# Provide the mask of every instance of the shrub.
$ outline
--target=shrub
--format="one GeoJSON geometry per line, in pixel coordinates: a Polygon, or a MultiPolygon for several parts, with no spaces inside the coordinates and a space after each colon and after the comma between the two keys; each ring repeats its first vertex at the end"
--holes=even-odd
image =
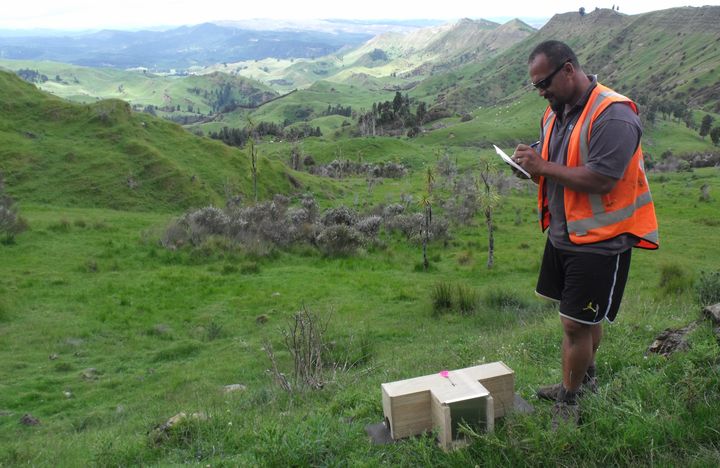
{"type": "Polygon", "coordinates": [[[163,236],[160,241],[162,246],[168,249],[174,250],[186,244],[190,239],[190,235],[187,223],[181,220],[176,220],[171,222],[165,230],[163,236]]]}
{"type": "Polygon", "coordinates": [[[56,232],[69,232],[70,230],[70,222],[66,219],[62,218],[58,222],[54,223],[49,226],[49,229],[56,232]]]}
{"type": "Polygon", "coordinates": [[[312,195],[306,195],[302,197],[301,204],[302,208],[307,212],[308,216],[308,222],[312,223],[316,221],[319,211],[319,209],[316,201],[312,195]]]}
{"type": "Polygon", "coordinates": [[[259,265],[255,262],[246,262],[241,265],[240,270],[241,274],[256,274],[260,272],[260,270],[259,265]]]}
{"type": "Polygon", "coordinates": [[[452,297],[452,288],[448,282],[439,282],[434,285],[431,294],[433,309],[433,314],[439,314],[447,311],[451,309],[453,304],[452,297]]]}
{"type": "Polygon", "coordinates": [[[198,245],[202,243],[205,238],[211,235],[224,235],[228,227],[230,220],[226,214],[221,210],[212,206],[208,206],[200,209],[185,216],[184,222],[188,225],[190,240],[194,245],[198,245]]]}
{"type": "Polygon", "coordinates": [[[317,245],[324,254],[331,256],[341,256],[353,254],[363,243],[362,235],[355,228],[342,224],[338,224],[327,227],[319,233],[316,239],[317,245]]]}
{"type": "Polygon", "coordinates": [[[386,222],[387,229],[391,231],[400,231],[408,240],[415,239],[419,239],[423,228],[424,218],[421,213],[406,214],[395,216],[386,222]]]}
{"type": "Polygon", "coordinates": [[[322,218],[322,224],[326,226],[341,225],[352,226],[356,224],[357,220],[357,214],[352,210],[344,206],[340,206],[335,208],[331,208],[325,211],[322,218]]]}
{"type": "Polygon", "coordinates": [[[28,229],[28,223],[18,213],[18,209],[13,198],[3,193],[3,185],[2,174],[0,174],[0,234],[4,236],[3,243],[8,244],[14,243],[15,237],[28,229]]]}
{"type": "Polygon", "coordinates": [[[391,204],[384,207],[382,211],[382,217],[386,220],[390,219],[403,213],[405,209],[404,205],[400,204],[391,204]]]}
{"type": "Polygon", "coordinates": [[[330,317],[321,317],[311,311],[304,304],[302,310],[294,314],[292,323],[282,333],[284,340],[285,347],[292,357],[293,361],[293,372],[290,380],[280,370],[276,361],[272,345],[268,339],[264,343],[264,348],[271,362],[273,375],[277,384],[289,392],[308,389],[322,389],[325,383],[325,379],[323,371],[325,362],[329,359],[328,347],[325,337],[330,317]]]}
{"type": "Polygon", "coordinates": [[[206,337],[207,341],[212,341],[221,337],[224,336],[223,326],[213,320],[208,324],[206,337]]]}
{"type": "Polygon", "coordinates": [[[701,272],[700,276],[695,288],[699,302],[703,306],[715,304],[720,302],[720,270],[716,271],[710,272],[701,272]]]}
{"type": "Polygon", "coordinates": [[[659,289],[665,294],[669,295],[682,293],[687,290],[692,286],[692,279],[686,270],[678,264],[665,264],[660,267],[659,289]]]}
{"type": "Polygon", "coordinates": [[[703,184],[700,188],[700,192],[699,201],[704,202],[709,202],[711,201],[710,190],[710,186],[707,184],[703,184]]]}
{"type": "Polygon", "coordinates": [[[376,238],[379,232],[382,222],[382,218],[379,216],[370,216],[364,218],[359,221],[355,227],[360,232],[368,238],[372,239],[376,238]]]}

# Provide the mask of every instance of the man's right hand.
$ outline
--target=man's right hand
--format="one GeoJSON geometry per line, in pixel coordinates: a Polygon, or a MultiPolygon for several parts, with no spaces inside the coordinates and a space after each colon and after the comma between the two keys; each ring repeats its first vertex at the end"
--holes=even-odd
{"type": "MultiPolygon", "coordinates": [[[[519,144],[516,148],[511,158],[531,175],[532,180],[537,183],[539,179],[541,169],[543,165],[547,163],[535,149],[531,146],[523,144],[519,144]]],[[[526,178],[520,172],[514,169],[514,172],[522,178],[526,178]]]]}

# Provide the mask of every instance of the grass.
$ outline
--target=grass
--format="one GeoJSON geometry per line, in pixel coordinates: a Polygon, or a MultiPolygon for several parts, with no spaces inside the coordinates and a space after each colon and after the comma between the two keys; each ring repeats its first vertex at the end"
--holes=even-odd
{"type": "MultiPolygon", "coordinates": [[[[715,427],[719,416],[717,341],[705,321],[690,335],[691,351],[666,358],[644,355],[648,346],[662,329],[683,327],[699,316],[698,292],[715,290],[714,279],[701,272],[716,271],[719,200],[697,201],[703,185],[720,194],[720,175],[715,168],[650,176],[660,224],[660,251],[636,251],[618,324],[608,327],[598,359],[601,392],[583,401],[586,424],[576,431],[549,432],[549,406],[533,398],[535,387],[560,380],[560,329],[555,308],[538,300],[533,294],[544,238],[536,228],[534,187],[521,186],[507,195],[495,214],[495,268],[486,269],[487,234],[479,215],[470,226],[452,227],[449,241],[429,244],[430,272],[415,267],[422,261],[421,247],[382,232],[380,242],[341,259],[324,256],[312,246],[246,251],[221,242],[171,251],[158,245],[166,225],[187,209],[222,201],[226,187],[247,195],[250,182],[245,153],[185,133],[180,127],[143,115],[128,114],[117,100],[82,106],[66,104],[0,73],[0,157],[8,185],[31,229],[0,251],[0,466],[166,465],[193,464],[228,466],[385,465],[415,466],[522,465],[717,465],[720,459],[715,427]],[[516,371],[516,391],[536,406],[536,413],[505,418],[493,434],[469,434],[471,445],[451,453],[441,452],[430,435],[387,446],[370,446],[363,427],[382,420],[380,383],[500,360],[516,371]],[[265,343],[272,344],[281,371],[291,373],[293,359],[284,347],[282,332],[303,306],[329,317],[327,335],[335,361],[353,364],[328,369],[323,390],[289,394],[272,381],[265,343]],[[156,441],[149,434],[179,412],[206,414],[208,418],[192,417],[156,441]],[[141,182],[140,194],[126,190],[128,171],[141,182]],[[42,421],[38,426],[23,426],[18,421],[28,412],[42,421]],[[224,393],[228,384],[245,384],[245,392],[224,393]],[[436,313],[437,303],[455,313],[436,313]]],[[[488,142],[510,149],[518,141],[534,140],[542,100],[528,94],[517,103],[473,110],[473,120],[446,119],[447,127],[413,139],[382,137],[359,139],[326,137],[305,139],[297,145],[320,164],[337,159],[403,163],[409,170],[407,178],[384,180],[370,190],[364,176],[330,181],[284,168],[292,144],[266,141],[260,147],[261,200],[278,193],[314,192],[322,209],[342,203],[362,211],[412,195],[412,211],[425,189],[423,174],[446,152],[463,172],[475,170],[479,157],[496,161],[488,142]],[[300,184],[291,188],[288,173],[300,184]]],[[[677,152],[710,147],[673,122],[663,122],[650,132],[650,146],[677,140],[677,152]]],[[[321,83],[304,95],[316,94],[318,110],[333,102],[332,84],[321,83]]],[[[432,196],[437,200],[449,195],[450,187],[439,184],[432,196]]],[[[374,96],[355,89],[353,107],[374,96]]],[[[282,108],[267,107],[267,118],[283,118],[282,108]]],[[[338,121],[329,117],[320,121],[330,129],[338,121]]],[[[433,215],[444,214],[438,202],[433,215]]]]}
{"type": "Polygon", "coordinates": [[[547,406],[532,399],[534,387],[559,379],[559,329],[556,313],[532,297],[542,240],[533,223],[515,224],[515,206],[531,211],[533,196],[515,192],[498,214],[495,269],[484,268],[483,231],[473,228],[457,229],[449,246],[430,244],[434,270],[430,273],[413,271],[421,257],[420,248],[388,237],[387,247],[340,259],[326,258],[316,252],[278,252],[268,257],[250,257],[241,251],[163,250],[152,235],[168,221],[165,214],[23,205],[31,229],[3,250],[0,280],[0,383],[0,461],[4,464],[73,465],[173,464],[177,463],[293,465],[336,464],[342,460],[364,464],[434,464],[463,466],[480,461],[496,464],[554,463],[634,464],[651,458],[659,463],[714,464],[719,456],[710,431],[718,417],[716,347],[709,325],[702,325],[691,335],[692,350],[669,358],[643,357],[646,348],[663,328],[683,326],[698,316],[693,290],[667,296],[656,296],[661,264],[671,262],[688,271],[711,270],[717,257],[714,228],[694,221],[715,212],[717,201],[692,207],[693,199],[678,196],[698,183],[719,184],[714,168],[689,174],[667,174],[665,183],[653,185],[661,221],[661,251],[636,253],[619,323],[608,328],[598,364],[601,392],[585,401],[587,424],[575,432],[549,433],[547,406]],[[427,436],[390,446],[368,446],[363,426],[382,420],[379,383],[501,359],[517,372],[516,390],[536,406],[536,413],[504,420],[493,435],[475,434],[469,448],[445,455],[427,436]],[[332,375],[324,390],[291,396],[276,386],[264,371],[270,365],[261,347],[266,338],[272,342],[281,366],[290,365],[279,332],[304,302],[317,312],[330,314],[328,338],[336,343],[336,351],[359,365],[332,375]],[[465,285],[464,300],[480,292],[475,313],[433,315],[433,287],[440,282],[446,282],[451,295],[459,295],[454,285],[465,285]],[[161,444],[149,443],[148,431],[179,412],[206,412],[210,419],[190,421],[161,444]],[[41,420],[41,426],[23,427],[17,422],[27,411],[41,420]],[[242,395],[224,394],[221,387],[237,382],[248,386],[242,395]],[[477,263],[459,264],[456,253],[474,249],[477,263]],[[87,368],[98,369],[95,381],[79,376],[87,368]]]}

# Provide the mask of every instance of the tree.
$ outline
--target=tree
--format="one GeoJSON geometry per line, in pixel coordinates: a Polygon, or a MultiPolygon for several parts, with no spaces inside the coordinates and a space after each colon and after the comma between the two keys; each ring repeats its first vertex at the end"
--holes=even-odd
{"type": "Polygon", "coordinates": [[[488,162],[484,162],[484,166],[481,166],[480,174],[483,184],[484,190],[481,191],[480,203],[485,216],[487,231],[488,229],[488,255],[487,268],[490,269],[494,266],[494,229],[493,220],[494,210],[501,199],[496,186],[492,179],[494,172],[488,162]]]}
{"type": "Polygon", "coordinates": [[[584,7],[580,7],[579,10],[579,14],[582,18],[584,15],[585,17],[586,11],[584,7]]]}
{"type": "Polygon", "coordinates": [[[423,209],[423,231],[422,242],[423,264],[424,271],[429,270],[429,263],[427,257],[427,245],[429,241],[430,233],[430,228],[432,221],[432,193],[434,181],[434,175],[431,168],[428,168],[426,175],[426,187],[427,191],[425,196],[420,200],[420,204],[423,209]]]}
{"type": "Polygon", "coordinates": [[[423,265],[424,272],[429,269],[429,262],[427,256],[427,245],[429,241],[430,231],[430,226],[432,222],[432,200],[430,196],[426,195],[420,200],[420,204],[423,210],[423,228],[422,243],[423,265]]]}
{"type": "Polygon", "coordinates": [[[703,117],[699,131],[700,136],[704,139],[709,133],[714,119],[708,114],[707,114],[703,117]]]}
{"type": "Polygon", "coordinates": [[[679,120],[683,120],[683,119],[689,111],[686,104],[680,101],[676,101],[671,104],[671,107],[673,116],[679,120]]]}
{"type": "Polygon", "coordinates": [[[257,149],[255,145],[254,136],[253,134],[254,130],[254,125],[252,121],[248,118],[248,124],[249,136],[248,140],[249,144],[249,155],[251,163],[252,176],[253,180],[253,186],[254,200],[257,204],[258,199],[257,184],[257,149]]]}
{"type": "Polygon", "coordinates": [[[422,101],[418,103],[418,104],[416,112],[416,116],[417,120],[420,125],[422,124],[427,114],[427,106],[425,102],[422,101]]]}
{"type": "Polygon", "coordinates": [[[404,100],[402,94],[398,91],[397,91],[393,100],[392,105],[393,112],[396,114],[399,112],[403,105],[404,100]]]}
{"type": "Polygon", "coordinates": [[[716,146],[720,145],[720,127],[714,127],[710,132],[710,136],[712,141],[716,146]]]}
{"type": "Polygon", "coordinates": [[[0,172],[0,234],[4,235],[3,244],[13,244],[17,235],[25,231],[28,227],[27,223],[23,218],[19,216],[17,206],[14,199],[5,193],[4,186],[4,181],[3,174],[0,172]]]}

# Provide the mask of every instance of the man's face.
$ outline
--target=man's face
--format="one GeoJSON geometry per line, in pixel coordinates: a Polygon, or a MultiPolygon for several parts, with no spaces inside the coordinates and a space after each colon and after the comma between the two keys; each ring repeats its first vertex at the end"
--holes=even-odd
{"type": "Polygon", "coordinates": [[[565,63],[558,66],[553,66],[544,54],[538,54],[529,65],[529,75],[532,82],[538,85],[536,88],[542,98],[546,98],[553,109],[559,108],[568,103],[571,96],[571,89],[568,82],[566,69],[572,65],[565,63]]]}

